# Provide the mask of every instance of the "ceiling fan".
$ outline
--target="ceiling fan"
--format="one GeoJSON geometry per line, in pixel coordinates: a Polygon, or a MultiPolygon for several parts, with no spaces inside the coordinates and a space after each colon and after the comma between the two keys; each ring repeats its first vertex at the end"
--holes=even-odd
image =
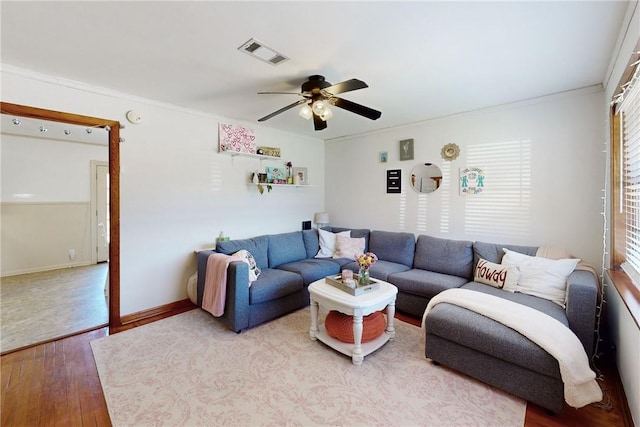
{"type": "Polygon", "coordinates": [[[265,121],[283,112],[302,104],[305,104],[299,114],[306,119],[313,118],[315,131],[324,130],[327,126],[326,121],[333,115],[329,105],[335,106],[346,110],[370,119],[375,120],[381,117],[381,112],[336,96],[337,94],[369,87],[366,83],[357,79],[352,79],[333,85],[325,80],[324,76],[318,75],[313,75],[308,78],[308,81],[301,85],[301,93],[285,92],[258,92],[258,94],[292,94],[301,96],[304,98],[259,119],[259,122],[265,121]]]}

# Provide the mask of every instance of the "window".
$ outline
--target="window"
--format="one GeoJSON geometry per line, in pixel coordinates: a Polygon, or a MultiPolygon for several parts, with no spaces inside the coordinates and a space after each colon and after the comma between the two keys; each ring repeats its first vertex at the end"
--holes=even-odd
{"type": "Polygon", "coordinates": [[[639,68],[636,63],[635,70],[632,66],[627,74],[620,93],[615,96],[611,120],[611,152],[612,190],[611,194],[612,206],[612,229],[611,236],[612,246],[611,268],[621,267],[629,275],[636,286],[640,286],[640,83],[639,68]]]}
{"type": "Polygon", "coordinates": [[[620,194],[621,194],[620,202],[624,216],[624,257],[623,268],[631,277],[640,272],[640,84],[636,84],[626,95],[619,107],[618,116],[622,159],[622,173],[620,194]]]}

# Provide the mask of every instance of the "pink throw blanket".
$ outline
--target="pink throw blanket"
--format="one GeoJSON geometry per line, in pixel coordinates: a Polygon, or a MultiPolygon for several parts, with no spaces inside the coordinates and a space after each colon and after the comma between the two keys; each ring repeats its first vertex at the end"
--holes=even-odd
{"type": "Polygon", "coordinates": [[[218,318],[224,314],[226,294],[227,268],[230,262],[241,260],[237,257],[218,253],[214,253],[208,256],[202,304],[202,308],[218,318]]]}

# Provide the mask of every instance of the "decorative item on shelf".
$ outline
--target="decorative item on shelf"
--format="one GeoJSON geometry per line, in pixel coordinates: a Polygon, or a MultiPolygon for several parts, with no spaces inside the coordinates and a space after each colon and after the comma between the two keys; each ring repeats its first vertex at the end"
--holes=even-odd
{"type": "Polygon", "coordinates": [[[318,229],[325,227],[329,224],[329,214],[326,212],[316,212],[314,215],[314,221],[317,225],[318,229]]]}
{"type": "Polygon", "coordinates": [[[225,124],[221,123],[219,125],[219,143],[220,151],[228,151],[240,153],[256,154],[255,130],[238,125],[225,124]]]}
{"type": "Polygon", "coordinates": [[[309,185],[309,181],[307,169],[306,167],[294,167],[293,170],[293,183],[296,185],[309,185]]]}
{"type": "Polygon", "coordinates": [[[223,231],[221,231],[219,235],[216,239],[216,242],[229,241],[230,239],[229,237],[225,236],[223,231]]]}
{"type": "Polygon", "coordinates": [[[400,161],[409,160],[414,160],[414,139],[408,139],[406,140],[401,140],[399,144],[400,148],[400,161]]]}
{"type": "Polygon", "coordinates": [[[286,170],[282,167],[266,167],[267,181],[268,183],[279,184],[286,184],[286,170]]]}
{"type": "Polygon", "coordinates": [[[369,270],[372,265],[378,260],[377,256],[373,252],[368,252],[361,255],[355,257],[356,262],[359,266],[358,281],[358,285],[361,286],[368,285],[370,282],[369,270]]]}
{"type": "Polygon", "coordinates": [[[292,168],[293,168],[292,163],[290,160],[286,165],[287,167],[287,184],[293,184],[294,182],[292,168]]]}
{"type": "Polygon", "coordinates": [[[272,157],[279,157],[281,156],[280,149],[279,147],[272,147],[260,146],[256,149],[261,152],[259,154],[272,157]]]}
{"type": "Polygon", "coordinates": [[[444,160],[451,161],[455,159],[459,156],[460,152],[460,150],[457,144],[453,143],[449,143],[449,144],[444,145],[441,150],[441,155],[444,160]]]}
{"type": "MultiPolygon", "coordinates": [[[[256,170],[252,175],[252,182],[256,185],[258,190],[260,194],[264,193],[265,186],[261,185],[267,182],[267,178],[266,174],[257,172],[256,170]]],[[[266,188],[269,193],[272,189],[272,186],[267,184],[266,188]]]]}

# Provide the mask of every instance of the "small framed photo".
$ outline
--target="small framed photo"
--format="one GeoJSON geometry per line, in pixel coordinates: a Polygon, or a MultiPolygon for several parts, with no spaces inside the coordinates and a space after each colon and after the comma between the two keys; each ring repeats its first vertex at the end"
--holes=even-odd
{"type": "Polygon", "coordinates": [[[414,139],[407,139],[399,141],[400,153],[400,161],[407,160],[414,160],[414,139]]]}
{"type": "Polygon", "coordinates": [[[273,184],[286,183],[286,169],[283,167],[266,167],[267,183],[275,183],[273,184]]]}
{"type": "Polygon", "coordinates": [[[380,162],[382,163],[386,163],[388,160],[388,152],[384,151],[385,152],[380,152],[380,162]]]}
{"type": "Polygon", "coordinates": [[[294,167],[292,173],[293,171],[293,183],[296,185],[309,185],[308,172],[306,167],[294,167]]]}

